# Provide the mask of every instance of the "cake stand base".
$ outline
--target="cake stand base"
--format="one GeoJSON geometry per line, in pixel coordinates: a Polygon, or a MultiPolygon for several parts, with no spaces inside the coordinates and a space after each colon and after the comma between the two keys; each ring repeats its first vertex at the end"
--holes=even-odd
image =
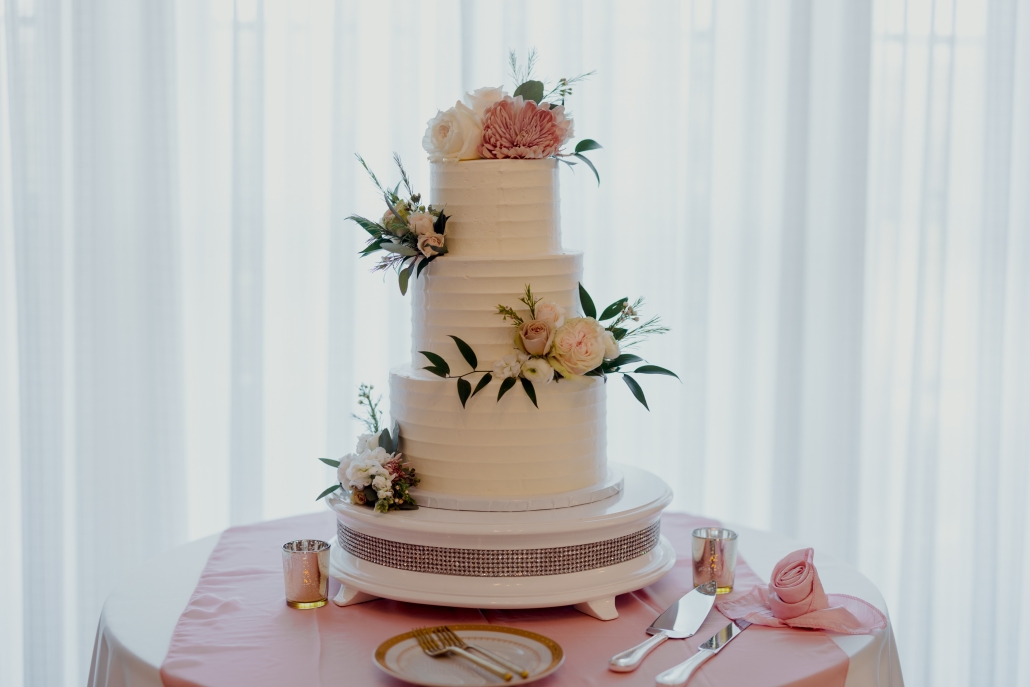
{"type": "Polygon", "coordinates": [[[643,470],[621,465],[626,484],[620,493],[602,501],[566,508],[517,512],[482,512],[428,508],[379,514],[338,497],[328,499],[339,519],[339,534],[332,547],[330,574],[344,585],[333,602],[343,607],[380,597],[407,602],[480,609],[523,609],[571,605],[587,615],[603,620],[616,619],[615,596],[642,588],[660,579],[675,564],[676,554],[670,543],[658,533],[660,513],[672,499],[671,491],[660,478],[643,470]]]}

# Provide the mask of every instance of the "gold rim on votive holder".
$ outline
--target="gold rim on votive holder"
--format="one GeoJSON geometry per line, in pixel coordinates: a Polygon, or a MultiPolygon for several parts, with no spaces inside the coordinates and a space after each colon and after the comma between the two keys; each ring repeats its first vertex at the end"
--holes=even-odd
{"type": "Polygon", "coordinates": [[[324,606],[328,600],[328,586],[330,545],[325,541],[314,539],[302,539],[288,542],[282,546],[282,551],[286,600],[288,606],[298,609],[309,609],[324,606]]]}
{"type": "Polygon", "coordinates": [[[737,533],[729,529],[718,527],[704,527],[692,530],[692,547],[693,581],[695,587],[715,579],[717,587],[716,593],[720,595],[732,592],[735,578],[735,568],[737,556],[737,533]]]}

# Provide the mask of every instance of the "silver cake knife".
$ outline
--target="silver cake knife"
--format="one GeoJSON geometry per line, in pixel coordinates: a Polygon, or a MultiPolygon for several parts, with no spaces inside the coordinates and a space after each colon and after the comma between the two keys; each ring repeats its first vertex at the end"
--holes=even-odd
{"type": "Polygon", "coordinates": [[[656,684],[665,687],[677,687],[686,683],[694,672],[705,662],[716,655],[720,651],[733,639],[750,626],[750,622],[743,620],[737,620],[727,625],[705,642],[699,646],[699,651],[688,660],[656,676],[656,684]]]}
{"type": "Polygon", "coordinates": [[[648,654],[667,639],[683,639],[693,636],[703,623],[712,607],[716,596],[716,582],[710,581],[695,588],[686,594],[661,614],[646,631],[652,637],[635,647],[615,655],[610,659],[609,669],[616,672],[627,672],[636,669],[648,654]]]}

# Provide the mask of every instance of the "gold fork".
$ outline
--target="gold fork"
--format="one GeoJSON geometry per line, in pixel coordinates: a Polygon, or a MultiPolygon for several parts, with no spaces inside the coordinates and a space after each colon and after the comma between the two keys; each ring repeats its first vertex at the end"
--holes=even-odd
{"type": "Polygon", "coordinates": [[[432,632],[440,638],[444,644],[467,650],[471,649],[477,651],[496,663],[514,672],[524,678],[529,678],[529,672],[516,664],[484,648],[477,645],[471,645],[467,643],[448,626],[441,626],[433,629],[432,632]]]}
{"type": "Polygon", "coordinates": [[[453,653],[462,657],[507,681],[512,679],[512,674],[488,661],[472,654],[459,647],[446,646],[439,642],[428,628],[418,628],[411,631],[419,645],[426,654],[434,658],[453,653]]]}

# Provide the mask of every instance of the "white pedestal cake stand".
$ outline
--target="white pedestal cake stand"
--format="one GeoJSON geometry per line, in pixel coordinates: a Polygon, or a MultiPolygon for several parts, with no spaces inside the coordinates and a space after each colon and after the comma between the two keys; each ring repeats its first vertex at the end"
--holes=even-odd
{"type": "Polygon", "coordinates": [[[643,588],[663,576],[675,564],[675,550],[659,532],[661,511],[671,502],[672,492],[662,480],[647,471],[625,465],[617,466],[624,478],[623,490],[604,500],[566,508],[510,512],[483,512],[429,508],[380,514],[365,506],[354,506],[336,494],[327,501],[338,514],[338,536],[333,543],[330,573],[343,585],[334,602],[341,607],[382,597],[400,601],[459,607],[493,609],[538,608],[569,605],[600,620],[616,619],[615,595],[643,588]]]}

